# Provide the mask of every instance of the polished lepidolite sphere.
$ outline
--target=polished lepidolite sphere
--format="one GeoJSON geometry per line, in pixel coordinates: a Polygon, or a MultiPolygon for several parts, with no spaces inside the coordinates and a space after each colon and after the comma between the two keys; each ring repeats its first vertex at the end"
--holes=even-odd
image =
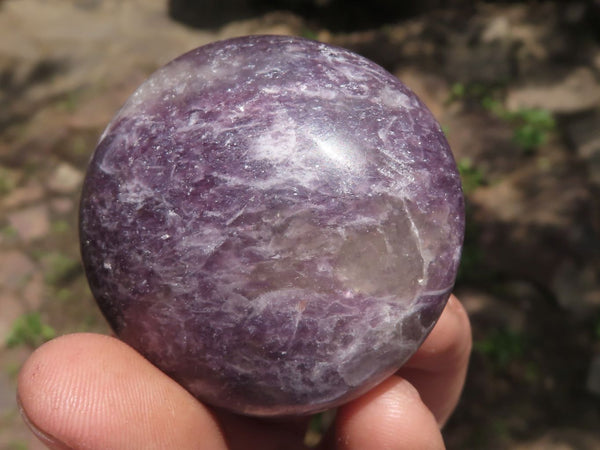
{"type": "Polygon", "coordinates": [[[432,328],[447,300],[455,279],[464,229],[463,202],[456,166],[441,128],[421,101],[396,78],[372,62],[350,51],[295,37],[251,36],[211,44],[184,54],[153,74],[131,97],[101,135],[85,180],[79,216],[82,256],[93,295],[116,334],[203,402],[244,414],[263,416],[305,414],[333,407],[358,396],[392,374],[413,354],[432,328]]]}

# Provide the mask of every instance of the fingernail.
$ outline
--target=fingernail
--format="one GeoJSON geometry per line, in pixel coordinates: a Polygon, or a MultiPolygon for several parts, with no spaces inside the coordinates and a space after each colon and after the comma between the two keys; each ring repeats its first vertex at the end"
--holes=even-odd
{"type": "Polygon", "coordinates": [[[71,448],[59,440],[45,432],[39,429],[31,420],[27,415],[23,407],[20,397],[17,394],[17,403],[19,412],[22,418],[28,427],[37,438],[39,440],[47,447],[52,450],[72,450],[71,448]]]}

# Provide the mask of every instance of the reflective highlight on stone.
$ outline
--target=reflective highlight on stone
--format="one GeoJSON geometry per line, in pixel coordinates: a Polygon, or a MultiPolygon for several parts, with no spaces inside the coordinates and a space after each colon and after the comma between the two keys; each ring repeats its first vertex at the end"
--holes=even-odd
{"type": "Polygon", "coordinates": [[[393,76],[375,64],[346,50],[294,37],[255,36],[214,43],[181,56],[155,73],[135,92],[102,134],[84,182],[80,220],[82,256],[92,292],[116,334],[204,402],[241,413],[260,416],[304,414],[333,407],[360,395],[397,370],[421,344],[442,311],[454,283],[464,229],[462,192],[454,161],[439,125],[418,98],[393,76]]]}

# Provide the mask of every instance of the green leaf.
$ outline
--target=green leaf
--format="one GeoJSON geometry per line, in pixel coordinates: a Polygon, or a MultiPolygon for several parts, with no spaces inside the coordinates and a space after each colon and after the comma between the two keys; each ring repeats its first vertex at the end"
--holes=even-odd
{"type": "Polygon", "coordinates": [[[7,347],[11,348],[23,345],[35,348],[47,341],[53,339],[56,335],[56,331],[50,326],[43,323],[39,312],[31,312],[23,315],[16,319],[6,340],[7,347]]]}

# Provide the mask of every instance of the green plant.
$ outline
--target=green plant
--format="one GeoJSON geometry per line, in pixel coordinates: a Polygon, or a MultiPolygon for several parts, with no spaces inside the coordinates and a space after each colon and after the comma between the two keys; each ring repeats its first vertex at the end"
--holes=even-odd
{"type": "Polygon", "coordinates": [[[304,27],[301,31],[301,36],[305,38],[313,40],[317,40],[318,38],[318,34],[313,30],[307,27],[304,27]]]}
{"type": "Polygon", "coordinates": [[[594,337],[599,340],[600,340],[600,317],[598,317],[594,325],[593,331],[594,337]]]}
{"type": "Polygon", "coordinates": [[[4,237],[8,239],[11,239],[16,237],[18,233],[17,232],[16,228],[15,228],[11,225],[6,225],[0,229],[0,234],[4,237]]]}
{"type": "Polygon", "coordinates": [[[457,163],[458,170],[461,177],[462,182],[463,190],[465,194],[469,194],[475,190],[479,187],[485,184],[485,178],[483,173],[480,169],[475,166],[470,158],[461,158],[457,163]]]}
{"type": "Polygon", "coordinates": [[[490,430],[496,440],[500,439],[502,440],[506,439],[510,437],[510,428],[505,420],[497,418],[491,422],[490,426],[490,430]]]}
{"type": "Polygon", "coordinates": [[[477,225],[471,218],[471,210],[467,202],[466,209],[466,220],[465,235],[460,264],[457,276],[457,283],[473,283],[486,281],[490,276],[489,272],[482,270],[484,263],[484,253],[481,248],[479,242],[479,229],[477,225]]]}
{"type": "MultiPolygon", "coordinates": [[[[472,282],[479,282],[486,281],[494,276],[487,270],[482,270],[484,263],[484,253],[481,248],[479,240],[480,231],[476,222],[473,218],[473,211],[468,198],[466,198],[465,213],[466,218],[465,225],[465,235],[460,264],[457,276],[457,283],[472,282]]],[[[477,189],[487,183],[484,173],[480,168],[476,167],[470,158],[462,158],[457,161],[457,166],[461,179],[464,194],[468,196],[477,189]]]]}
{"type": "Polygon", "coordinates": [[[546,143],[550,132],[554,131],[556,124],[552,115],[548,110],[534,108],[528,109],[520,109],[516,111],[507,111],[498,101],[488,101],[484,103],[484,107],[503,120],[510,124],[513,129],[513,141],[522,149],[526,152],[531,152],[546,143]]]}
{"type": "Polygon", "coordinates": [[[75,157],[78,157],[89,154],[90,144],[84,135],[79,134],[73,136],[70,142],[70,154],[75,157]]]}
{"type": "Polygon", "coordinates": [[[56,106],[60,111],[69,112],[74,112],[77,108],[81,100],[81,91],[70,91],[61,99],[57,102],[56,106]]]}
{"type": "Polygon", "coordinates": [[[465,85],[463,83],[457,82],[452,85],[450,89],[449,97],[446,102],[451,102],[460,100],[464,99],[467,90],[466,89],[465,85]]]}
{"type": "Polygon", "coordinates": [[[0,166],[0,195],[6,195],[16,187],[14,176],[12,176],[11,172],[0,166]]]}
{"type": "Polygon", "coordinates": [[[554,131],[555,127],[555,121],[550,112],[542,109],[523,109],[513,114],[512,120],[515,125],[513,139],[520,147],[526,151],[531,151],[541,146],[546,143],[550,132],[554,131]]]}
{"type": "Polygon", "coordinates": [[[63,234],[69,231],[71,228],[69,224],[66,220],[57,220],[52,223],[51,228],[52,232],[56,234],[63,234]]]}
{"type": "Polygon", "coordinates": [[[487,99],[497,98],[501,93],[504,87],[503,83],[465,83],[457,82],[451,86],[449,95],[446,102],[451,103],[457,101],[465,101],[477,103],[487,99]]]}
{"type": "Polygon", "coordinates": [[[328,429],[332,424],[335,418],[335,411],[331,410],[315,414],[311,417],[305,437],[304,444],[311,448],[317,446],[321,441],[328,429]]]}
{"type": "Polygon", "coordinates": [[[541,376],[539,367],[533,362],[528,362],[524,369],[523,378],[529,383],[533,385],[538,384],[541,376]]]}
{"type": "Polygon", "coordinates": [[[507,367],[513,361],[523,356],[525,349],[525,337],[523,333],[508,329],[501,329],[493,331],[484,338],[474,342],[473,348],[477,352],[483,355],[491,361],[495,368],[500,369],[507,367]]]}
{"type": "Polygon", "coordinates": [[[507,122],[513,130],[513,140],[524,152],[531,152],[545,144],[550,133],[555,130],[556,124],[551,112],[543,109],[535,108],[525,108],[514,111],[509,111],[503,106],[504,90],[502,84],[494,84],[472,83],[467,84],[455,83],[451,88],[447,102],[461,101],[465,102],[478,103],[486,110],[503,121],[507,122]]]}
{"type": "Polygon", "coordinates": [[[311,417],[305,437],[304,444],[309,447],[313,447],[317,445],[320,441],[323,434],[322,417],[322,413],[317,413],[311,417]]]}
{"type": "Polygon", "coordinates": [[[9,348],[24,345],[35,348],[56,336],[55,329],[44,323],[39,312],[31,312],[23,315],[16,319],[6,340],[6,344],[9,348]]]}
{"type": "Polygon", "coordinates": [[[59,301],[64,302],[70,300],[73,296],[71,289],[67,288],[61,288],[56,291],[55,296],[59,301]]]}
{"type": "Polygon", "coordinates": [[[26,442],[20,441],[13,441],[8,443],[8,445],[7,450],[28,450],[28,446],[26,442]]]}
{"type": "Polygon", "coordinates": [[[50,253],[48,256],[45,264],[47,268],[45,274],[45,280],[48,285],[56,285],[69,280],[79,273],[81,269],[80,263],[75,259],[61,253],[50,253]]]}
{"type": "Polygon", "coordinates": [[[20,370],[21,366],[21,364],[14,362],[11,361],[4,364],[4,370],[8,377],[14,380],[16,379],[20,370]]]}

